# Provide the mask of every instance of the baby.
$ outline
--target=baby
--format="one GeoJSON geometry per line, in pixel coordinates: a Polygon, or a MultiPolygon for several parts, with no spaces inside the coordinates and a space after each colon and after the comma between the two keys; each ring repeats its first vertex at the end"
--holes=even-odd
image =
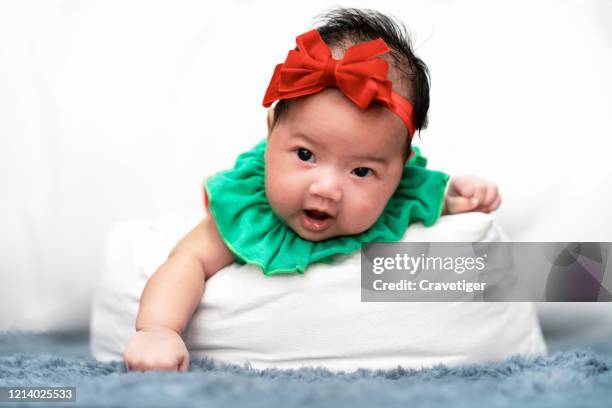
{"type": "Polygon", "coordinates": [[[495,184],[470,176],[449,179],[446,174],[425,169],[426,161],[411,143],[414,133],[426,127],[429,104],[429,80],[427,66],[415,56],[402,26],[386,16],[370,10],[336,9],[323,16],[321,26],[298,37],[297,46],[275,70],[263,101],[266,107],[278,101],[268,112],[268,137],[253,149],[241,155],[233,169],[219,173],[205,182],[205,201],[210,214],[175,246],[164,263],[147,282],[141,298],[135,334],[125,351],[124,358],[128,370],[150,370],[187,371],[189,364],[189,354],[181,335],[202,299],[206,281],[222,268],[234,262],[256,264],[267,274],[303,272],[314,262],[333,262],[333,255],[350,253],[360,248],[361,243],[400,240],[409,224],[415,222],[431,225],[442,215],[473,211],[491,212],[499,207],[501,201],[495,184]]]}

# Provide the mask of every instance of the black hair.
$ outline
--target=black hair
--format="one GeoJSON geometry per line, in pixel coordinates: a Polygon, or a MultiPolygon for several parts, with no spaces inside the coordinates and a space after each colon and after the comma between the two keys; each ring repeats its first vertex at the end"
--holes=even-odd
{"type": "MultiPolygon", "coordinates": [[[[343,8],[335,8],[318,16],[316,20],[320,25],[316,27],[325,43],[332,49],[338,47],[345,49],[355,44],[380,38],[384,40],[390,49],[391,65],[397,72],[403,86],[399,88],[409,88],[404,92],[399,93],[413,104],[415,129],[419,131],[426,128],[428,120],[427,115],[429,107],[430,74],[426,64],[420,59],[414,55],[410,39],[405,26],[398,20],[377,11],[369,9],[343,8]]],[[[274,108],[274,117],[272,128],[286,113],[291,100],[279,100],[274,108]]]]}

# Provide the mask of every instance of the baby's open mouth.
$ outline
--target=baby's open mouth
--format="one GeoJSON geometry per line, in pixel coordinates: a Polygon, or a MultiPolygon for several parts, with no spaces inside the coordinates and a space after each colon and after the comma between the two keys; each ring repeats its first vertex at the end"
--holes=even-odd
{"type": "Polygon", "coordinates": [[[325,212],[320,211],[316,210],[305,210],[306,215],[309,217],[319,220],[324,220],[330,217],[330,215],[325,212]]]}
{"type": "Polygon", "coordinates": [[[302,227],[313,232],[320,232],[330,227],[333,223],[334,217],[326,212],[312,209],[304,209],[301,215],[300,219],[302,227]]]}

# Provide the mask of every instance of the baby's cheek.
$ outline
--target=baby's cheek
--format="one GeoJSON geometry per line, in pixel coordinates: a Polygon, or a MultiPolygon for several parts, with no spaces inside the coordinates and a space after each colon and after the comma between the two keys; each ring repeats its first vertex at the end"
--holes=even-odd
{"type": "Polygon", "coordinates": [[[278,204],[282,203],[282,194],[279,193],[282,191],[282,186],[278,184],[281,180],[271,175],[266,175],[266,194],[270,203],[274,205],[278,205],[278,204]]]}
{"type": "Polygon", "coordinates": [[[277,215],[284,219],[287,216],[293,211],[293,207],[295,204],[295,188],[293,187],[294,183],[291,182],[291,178],[274,171],[267,174],[266,179],[266,193],[270,204],[277,215]]]}
{"type": "Polygon", "coordinates": [[[371,227],[376,221],[382,212],[382,209],[376,199],[366,199],[364,200],[360,200],[353,205],[351,211],[351,219],[350,226],[353,231],[352,233],[359,233],[364,231],[371,227]]]}

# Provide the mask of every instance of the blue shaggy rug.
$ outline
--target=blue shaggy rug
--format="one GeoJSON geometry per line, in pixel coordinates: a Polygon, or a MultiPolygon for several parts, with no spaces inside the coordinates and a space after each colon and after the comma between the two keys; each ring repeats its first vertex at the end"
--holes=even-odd
{"type": "MultiPolygon", "coordinates": [[[[486,406],[513,407],[596,407],[612,405],[612,341],[593,345],[589,348],[557,351],[547,357],[533,358],[514,357],[502,362],[463,366],[452,368],[440,365],[430,369],[410,370],[400,368],[383,371],[362,370],[351,373],[334,374],[324,369],[258,370],[232,365],[217,364],[207,359],[192,361],[190,371],[184,374],[155,372],[143,373],[127,373],[122,363],[100,363],[89,356],[87,335],[0,333],[0,386],[76,386],[77,403],[22,403],[23,406],[116,407],[230,407],[241,406],[275,408],[312,406],[321,407],[456,407],[486,406]]],[[[0,407],[17,405],[0,402],[0,407]]]]}

